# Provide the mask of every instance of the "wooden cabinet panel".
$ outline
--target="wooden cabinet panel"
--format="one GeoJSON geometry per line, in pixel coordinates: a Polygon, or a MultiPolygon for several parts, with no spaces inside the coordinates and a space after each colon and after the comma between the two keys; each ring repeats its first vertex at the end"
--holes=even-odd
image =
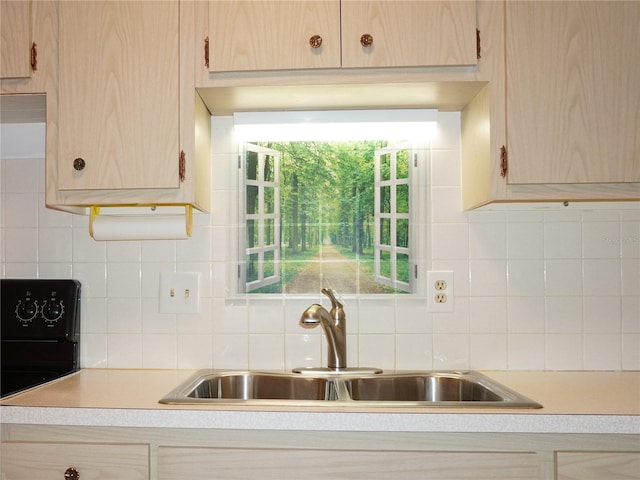
{"type": "Polygon", "coordinates": [[[177,1],[121,2],[98,1],[94,2],[59,2],[59,122],[58,185],[59,190],[154,188],[177,188],[179,184],[179,26],[179,5],[177,1]],[[73,165],[76,158],[84,158],[85,168],[77,172],[73,165]]]}
{"type": "Polygon", "coordinates": [[[220,1],[210,1],[209,10],[210,23],[209,58],[210,71],[216,72],[233,71],[301,69],[314,68],[336,68],[340,66],[340,0],[300,1],[240,1],[236,0],[220,1]],[[309,42],[313,35],[319,35],[322,39],[322,46],[313,49],[309,42]]]}
{"type": "Polygon", "coordinates": [[[116,445],[98,444],[60,443],[4,442],[2,446],[2,456],[1,475],[3,480],[40,479],[64,479],[67,468],[75,468],[82,480],[114,479],[123,480],[149,480],[149,447],[145,445],[120,444],[116,445]]]}
{"type": "Polygon", "coordinates": [[[265,480],[280,480],[284,478],[303,478],[307,480],[325,480],[329,478],[352,479],[381,479],[408,480],[421,479],[456,480],[481,479],[538,480],[538,470],[536,453],[494,453],[438,452],[316,450],[248,449],[197,448],[183,447],[159,447],[158,479],[163,480],[181,480],[185,478],[210,478],[211,472],[215,472],[217,478],[229,480],[246,480],[258,478],[265,480]]]}
{"type": "Polygon", "coordinates": [[[25,78],[30,77],[32,72],[31,63],[31,1],[13,1],[1,0],[0,5],[0,78],[25,78]]]}
{"type": "Polygon", "coordinates": [[[342,0],[342,67],[450,66],[473,65],[477,64],[476,37],[476,4],[475,0],[455,1],[376,1],[342,0]],[[368,47],[363,47],[359,41],[364,33],[372,36],[374,42],[368,47]]]}
{"type": "Polygon", "coordinates": [[[640,451],[637,452],[556,452],[556,480],[640,480],[640,451]]]}
{"type": "Polygon", "coordinates": [[[509,184],[640,182],[640,44],[640,2],[615,2],[530,1],[526,2],[506,2],[507,114],[509,166],[508,179],[509,184]]]}
{"type": "Polygon", "coordinates": [[[228,0],[209,2],[209,68],[211,72],[334,68],[476,65],[477,61],[476,44],[476,0],[403,1],[321,0],[273,1],[228,0]],[[308,42],[313,35],[322,36],[322,46],[313,49],[308,42]],[[374,40],[370,47],[362,47],[360,39],[363,34],[370,34],[374,40]]]}

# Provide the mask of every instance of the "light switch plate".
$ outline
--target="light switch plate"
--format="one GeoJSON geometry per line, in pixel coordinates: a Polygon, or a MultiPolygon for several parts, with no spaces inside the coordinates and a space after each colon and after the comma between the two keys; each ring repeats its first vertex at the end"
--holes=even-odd
{"type": "Polygon", "coordinates": [[[160,313],[191,314],[195,314],[199,313],[200,307],[200,280],[201,274],[198,272],[176,272],[168,273],[164,272],[160,274],[160,313]]]}

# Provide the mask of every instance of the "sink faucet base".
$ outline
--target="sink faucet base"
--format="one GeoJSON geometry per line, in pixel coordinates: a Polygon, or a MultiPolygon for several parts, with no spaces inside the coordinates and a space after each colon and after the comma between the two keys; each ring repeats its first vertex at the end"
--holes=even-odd
{"type": "Polygon", "coordinates": [[[365,374],[378,374],[383,373],[382,369],[374,367],[366,367],[342,368],[336,369],[325,367],[299,367],[292,370],[293,373],[320,375],[342,375],[365,374]]]}

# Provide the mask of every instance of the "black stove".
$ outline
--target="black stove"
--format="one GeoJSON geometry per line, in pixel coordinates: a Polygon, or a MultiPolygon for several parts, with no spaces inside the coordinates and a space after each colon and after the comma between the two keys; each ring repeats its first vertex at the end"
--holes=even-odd
{"type": "Polygon", "coordinates": [[[80,284],[77,280],[37,279],[0,279],[0,398],[72,373],[79,369],[80,292],[80,284]]]}

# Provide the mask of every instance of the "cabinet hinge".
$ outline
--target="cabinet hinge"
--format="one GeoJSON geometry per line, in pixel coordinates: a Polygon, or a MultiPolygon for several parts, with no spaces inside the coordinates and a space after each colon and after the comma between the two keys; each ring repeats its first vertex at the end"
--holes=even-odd
{"type": "Polygon", "coordinates": [[[416,263],[414,266],[414,278],[417,279],[418,277],[418,267],[416,263]]]}
{"type": "Polygon", "coordinates": [[[184,182],[186,177],[186,155],[185,153],[182,149],[180,153],[179,164],[179,176],[180,182],[184,182]]]}
{"type": "Polygon", "coordinates": [[[507,151],[505,146],[503,145],[500,149],[500,176],[504,178],[505,178],[508,170],[508,156],[507,151]]]}
{"type": "Polygon", "coordinates": [[[476,47],[477,59],[480,60],[481,58],[481,40],[480,31],[477,27],[476,32],[476,47]]]}
{"type": "Polygon", "coordinates": [[[204,40],[204,63],[207,68],[209,68],[209,37],[207,36],[204,40]]]}
{"type": "Polygon", "coordinates": [[[37,64],[38,62],[37,57],[38,53],[37,48],[37,43],[33,41],[31,49],[31,63],[32,71],[35,72],[37,71],[37,64]]]}
{"type": "Polygon", "coordinates": [[[418,155],[417,153],[414,153],[414,167],[417,167],[418,155]]]}
{"type": "Polygon", "coordinates": [[[238,155],[237,159],[237,163],[238,169],[241,169],[242,167],[242,156],[240,155],[238,155]]]}

